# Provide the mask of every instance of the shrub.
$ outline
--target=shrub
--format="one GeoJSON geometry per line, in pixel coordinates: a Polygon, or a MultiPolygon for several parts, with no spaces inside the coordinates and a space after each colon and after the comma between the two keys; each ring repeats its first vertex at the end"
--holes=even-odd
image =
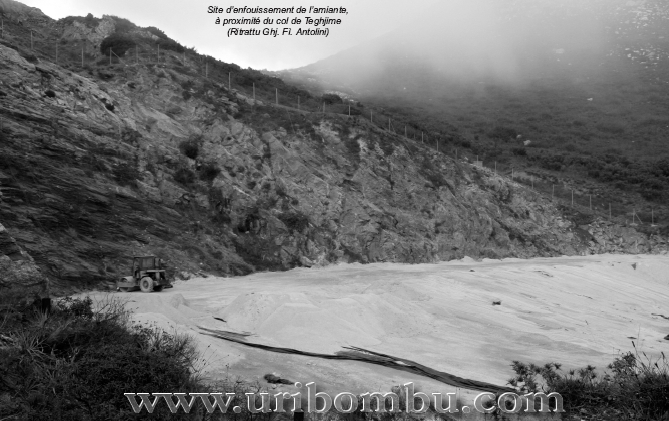
{"type": "Polygon", "coordinates": [[[124,128],[122,132],[121,139],[124,142],[132,145],[136,145],[139,140],[142,136],[139,132],[133,129],[128,128],[124,128]]]}
{"type": "Polygon", "coordinates": [[[110,48],[118,57],[123,56],[126,52],[128,50],[136,45],[135,41],[129,36],[117,33],[113,33],[113,34],[105,38],[102,42],[100,46],[100,50],[105,56],[109,56],[110,52],[110,48]]]}
{"type": "Polygon", "coordinates": [[[287,191],[284,185],[282,184],[276,184],[275,187],[275,191],[277,196],[282,197],[288,197],[287,191]]]}
{"type": "Polygon", "coordinates": [[[121,163],[114,167],[113,172],[115,180],[122,186],[135,186],[137,179],[141,177],[134,165],[126,163],[121,163]]]}
{"type": "Polygon", "coordinates": [[[46,97],[52,98],[56,97],[56,95],[54,91],[52,90],[48,90],[44,93],[46,97]]]}
{"type": "Polygon", "coordinates": [[[158,28],[152,26],[150,27],[145,28],[145,29],[152,34],[163,40],[169,39],[167,35],[161,30],[158,28]]]}
{"type": "Polygon", "coordinates": [[[70,26],[75,21],[83,24],[91,29],[96,27],[99,19],[95,18],[90,12],[86,17],[76,16],[69,16],[58,21],[70,26]]]}
{"type": "MultiPolygon", "coordinates": [[[[99,77],[104,80],[110,80],[114,77],[114,73],[110,72],[106,72],[104,71],[100,70],[97,72],[99,77]]],[[[108,62],[105,58],[98,63],[104,65],[108,63],[108,62]]]]}
{"type": "Polygon", "coordinates": [[[23,56],[26,60],[27,61],[31,63],[36,63],[39,61],[36,55],[30,53],[23,56]]]}
{"type": "Polygon", "coordinates": [[[309,220],[307,216],[297,211],[293,211],[279,214],[278,217],[286,226],[289,230],[294,231],[301,232],[309,226],[309,220]]]}
{"type": "Polygon", "coordinates": [[[129,32],[137,27],[136,25],[127,19],[118,17],[118,16],[111,15],[110,17],[114,19],[115,23],[115,32],[119,34],[123,34],[129,32]]]}
{"type": "Polygon", "coordinates": [[[511,150],[514,155],[523,156],[527,155],[527,152],[525,148],[523,147],[515,147],[511,149],[511,150]]]}
{"type": "Polygon", "coordinates": [[[663,354],[658,360],[654,361],[647,357],[642,358],[636,353],[629,352],[618,357],[607,367],[611,372],[599,377],[595,371],[595,367],[591,366],[563,373],[560,364],[550,363],[540,366],[513,361],[512,366],[516,376],[507,382],[524,393],[535,393],[541,391],[547,393],[558,392],[562,397],[567,415],[577,414],[584,417],[595,415],[602,417],[597,419],[659,420],[669,412],[669,363],[663,354]],[[543,384],[539,383],[538,376],[543,378],[543,384]]]}
{"type": "Polygon", "coordinates": [[[342,99],[339,95],[332,93],[327,93],[322,96],[322,101],[326,104],[328,105],[333,104],[340,104],[342,103],[342,99]]]}
{"type": "Polygon", "coordinates": [[[663,159],[656,161],[653,165],[653,171],[654,171],[656,175],[660,176],[669,177],[669,158],[663,158],[663,159]]]}
{"type": "Polygon", "coordinates": [[[195,173],[187,168],[179,168],[175,173],[173,177],[175,181],[187,186],[191,184],[195,181],[195,173]]]}
{"type": "Polygon", "coordinates": [[[191,138],[191,139],[181,142],[179,146],[180,149],[184,155],[191,159],[196,159],[199,153],[199,143],[196,138],[191,138]]]}
{"type": "Polygon", "coordinates": [[[601,123],[596,125],[596,128],[600,131],[606,133],[618,135],[622,134],[626,132],[626,127],[622,124],[615,122],[611,122],[607,124],[601,123]]]}
{"type": "Polygon", "coordinates": [[[265,145],[263,152],[262,159],[268,160],[272,160],[271,159],[272,156],[271,151],[268,145],[265,145]]]}
{"type": "Polygon", "coordinates": [[[358,141],[358,137],[356,137],[352,139],[349,137],[344,137],[343,141],[348,152],[353,157],[354,161],[359,161],[359,157],[361,149],[358,141]]]}
{"type": "MultiPolygon", "coordinates": [[[[0,396],[12,396],[0,406],[0,419],[14,419],[15,414],[21,414],[18,419],[119,420],[137,418],[124,395],[125,392],[166,390],[186,392],[205,389],[197,378],[197,360],[199,355],[190,337],[176,334],[170,334],[156,328],[131,325],[129,315],[121,302],[112,300],[103,301],[95,309],[90,298],[68,298],[57,302],[49,313],[21,312],[8,313],[0,327],[3,344],[0,348],[0,396]]],[[[154,409],[155,419],[175,419],[165,404],[154,409]]]]}
{"type": "Polygon", "coordinates": [[[185,49],[182,45],[177,42],[169,38],[165,40],[159,40],[158,43],[160,46],[161,50],[169,50],[174,51],[178,53],[182,53],[186,50],[185,49]]]}
{"type": "Polygon", "coordinates": [[[205,163],[200,169],[200,179],[204,181],[212,181],[220,174],[221,170],[216,164],[212,163],[205,163]]]}
{"type": "Polygon", "coordinates": [[[496,139],[505,141],[511,139],[515,139],[518,134],[516,130],[512,128],[501,126],[497,126],[488,134],[492,139],[496,139]]]}

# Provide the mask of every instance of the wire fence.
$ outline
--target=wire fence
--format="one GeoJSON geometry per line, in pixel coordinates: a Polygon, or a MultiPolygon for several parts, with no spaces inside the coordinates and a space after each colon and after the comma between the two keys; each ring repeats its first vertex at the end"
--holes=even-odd
{"type": "Polygon", "coordinates": [[[439,154],[447,155],[462,163],[488,168],[501,177],[505,177],[551,199],[566,212],[578,213],[584,222],[599,217],[619,224],[641,227],[651,231],[666,223],[667,214],[657,213],[653,207],[636,207],[609,200],[596,194],[583,194],[582,189],[562,183],[553,183],[526,168],[516,168],[497,162],[485,162],[466,149],[437,134],[421,129],[419,124],[398,120],[382,109],[361,105],[356,101],[344,98],[340,102],[324,101],[320,102],[314,97],[303,97],[294,90],[290,92],[281,92],[278,87],[264,86],[231,71],[224,72],[206,57],[193,50],[186,49],[182,52],[160,48],[159,44],[149,49],[136,46],[119,55],[110,47],[105,55],[99,47],[83,39],[65,40],[61,38],[48,38],[22,25],[13,24],[9,30],[6,19],[0,19],[0,41],[6,44],[19,44],[41,58],[62,66],[86,69],[95,66],[139,66],[154,64],[166,68],[174,68],[183,71],[187,68],[194,68],[198,74],[219,83],[228,90],[230,95],[239,94],[260,104],[278,107],[290,112],[313,113],[351,118],[369,125],[439,154]]]}

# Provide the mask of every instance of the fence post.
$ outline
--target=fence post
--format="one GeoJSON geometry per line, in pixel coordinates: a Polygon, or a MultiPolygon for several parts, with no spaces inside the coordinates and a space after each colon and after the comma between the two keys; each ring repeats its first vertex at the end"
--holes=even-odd
{"type": "Polygon", "coordinates": [[[554,194],[555,186],[553,183],[552,188],[552,200],[554,200],[554,194]]]}
{"type": "Polygon", "coordinates": [[[424,136],[422,131],[421,134],[421,143],[424,143],[424,136]]]}
{"type": "Polygon", "coordinates": [[[374,111],[370,110],[370,120],[373,124],[373,112],[374,111]]]}
{"type": "Polygon", "coordinates": [[[84,48],[82,45],[81,60],[81,66],[84,67],[84,48]]]}
{"type": "Polygon", "coordinates": [[[300,110],[300,97],[298,94],[298,110],[300,110]]]}
{"type": "Polygon", "coordinates": [[[349,103],[348,110],[348,115],[350,118],[351,113],[350,115],[350,110],[351,108],[349,103]]]}
{"type": "Polygon", "coordinates": [[[256,98],[255,97],[255,85],[253,82],[253,96],[254,102],[256,98]]]}
{"type": "Polygon", "coordinates": [[[56,50],[55,61],[57,65],[58,62],[58,44],[56,40],[56,50]]]}
{"type": "Polygon", "coordinates": [[[495,176],[497,174],[496,171],[496,160],[494,163],[494,170],[495,176]]]}
{"type": "Polygon", "coordinates": [[[611,209],[611,205],[609,202],[609,220],[610,222],[612,218],[611,209]]]}
{"type": "Polygon", "coordinates": [[[205,78],[208,78],[208,63],[205,62],[205,78]]]}
{"type": "Polygon", "coordinates": [[[590,194],[589,196],[589,205],[591,211],[592,209],[592,198],[590,194]]]}
{"type": "Polygon", "coordinates": [[[573,209],[574,203],[574,192],[572,188],[571,195],[571,205],[573,209]]]}
{"type": "Polygon", "coordinates": [[[112,63],[112,49],[110,46],[109,61],[109,65],[113,64],[112,63]]]}
{"type": "Polygon", "coordinates": [[[33,50],[33,33],[31,29],[30,33],[31,37],[31,50],[33,50]]]}
{"type": "Polygon", "coordinates": [[[138,53],[138,46],[136,46],[136,63],[139,64],[138,53]]]}
{"type": "Polygon", "coordinates": [[[231,93],[231,72],[229,72],[229,90],[231,93]]]}
{"type": "Polygon", "coordinates": [[[277,106],[278,104],[278,88],[275,88],[275,102],[277,106]]]}
{"type": "Polygon", "coordinates": [[[158,43],[157,54],[157,63],[161,62],[160,61],[160,47],[158,43]]]}

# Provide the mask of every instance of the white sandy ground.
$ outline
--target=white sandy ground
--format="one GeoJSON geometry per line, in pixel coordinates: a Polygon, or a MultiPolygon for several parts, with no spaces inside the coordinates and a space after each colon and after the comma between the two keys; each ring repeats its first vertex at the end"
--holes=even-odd
{"type": "MultiPolygon", "coordinates": [[[[292,381],[316,382],[319,389],[330,393],[388,391],[392,385],[413,381],[421,391],[447,393],[456,389],[438,382],[393,369],[359,362],[327,360],[267,352],[203,335],[196,326],[253,334],[248,341],[314,352],[334,353],[346,346],[356,346],[407,359],[465,378],[504,385],[513,375],[510,365],[512,360],[537,363],[560,362],[565,370],[591,364],[602,370],[620,353],[632,350],[632,341],[650,357],[669,352],[669,320],[651,314],[669,315],[669,256],[600,255],[580,257],[488,260],[476,262],[471,259],[433,264],[347,264],[315,269],[298,269],[281,273],[262,273],[244,277],[197,279],[175,283],[175,287],[159,293],[113,293],[117,297],[126,299],[136,321],[194,334],[209,362],[207,370],[210,376],[256,380],[269,372],[292,381]],[[501,300],[501,305],[492,305],[493,300],[501,300]]],[[[468,401],[479,392],[458,390],[459,396],[468,401]]],[[[291,386],[279,386],[278,390],[296,390],[291,386]]]]}

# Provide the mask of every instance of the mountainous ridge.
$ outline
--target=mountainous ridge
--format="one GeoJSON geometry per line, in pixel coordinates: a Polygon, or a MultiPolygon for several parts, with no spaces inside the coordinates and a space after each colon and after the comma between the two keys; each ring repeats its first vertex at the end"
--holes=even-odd
{"type": "MultiPolygon", "coordinates": [[[[614,215],[631,219],[642,211],[644,221],[656,221],[666,230],[669,214],[666,204],[669,191],[669,153],[665,141],[669,126],[669,66],[669,5],[660,1],[608,1],[591,0],[550,2],[494,2],[495,13],[476,21],[455,15],[445,29],[427,23],[446,19],[442,12],[426,18],[419,36],[412,36],[408,29],[400,29],[307,66],[274,73],[285,81],[307,89],[336,91],[366,104],[367,114],[392,119],[397,126],[407,125],[410,133],[424,133],[454,155],[455,150],[471,159],[477,156],[488,166],[508,175],[523,172],[531,173],[542,192],[550,195],[552,186],[565,192],[577,190],[576,200],[587,206],[589,197],[606,214],[611,203],[614,215]]],[[[477,12],[486,2],[471,2],[469,13],[477,12]]]]}
{"type": "MultiPolygon", "coordinates": [[[[119,18],[48,20],[32,23],[21,18],[23,10],[3,8],[12,0],[0,0],[7,35],[0,43],[0,221],[17,246],[29,253],[56,293],[108,284],[127,272],[132,254],[157,254],[169,262],[169,275],[187,278],[191,273],[247,274],[257,270],[277,270],[342,262],[391,262],[422,263],[467,257],[523,257],[602,252],[660,252],[667,249],[664,237],[639,233],[631,228],[567,218],[553,201],[492,171],[454,159],[414,141],[378,128],[360,117],[293,110],[269,103],[258,85],[259,100],[228,85],[227,68],[235,71],[235,83],[250,85],[259,73],[211,61],[206,78],[200,56],[167,39],[158,31],[133,27],[119,18]],[[76,55],[84,40],[89,45],[85,67],[71,61],[61,67],[17,35],[30,28],[41,37],[68,34],[59,52],[76,55]],[[139,47],[166,42],[157,62],[122,55],[111,63],[102,46],[113,34],[128,36],[139,47]],[[93,27],[83,30],[81,20],[93,27]]],[[[266,78],[263,83],[280,83],[266,78]]]]}

